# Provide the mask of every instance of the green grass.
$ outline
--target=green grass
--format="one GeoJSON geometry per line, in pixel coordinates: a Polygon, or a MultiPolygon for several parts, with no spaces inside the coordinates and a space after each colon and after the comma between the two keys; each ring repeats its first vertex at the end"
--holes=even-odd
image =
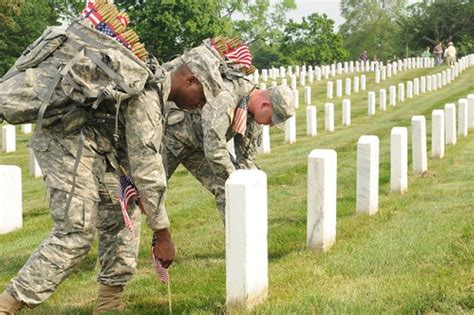
{"type": "MultiPolygon", "coordinates": [[[[409,127],[412,115],[426,115],[430,149],[431,111],[474,92],[474,68],[469,69],[449,85],[432,93],[420,95],[381,112],[367,118],[367,92],[381,88],[427,74],[436,73],[442,68],[405,71],[375,87],[373,74],[367,74],[367,91],[352,94],[352,127],[342,127],[342,97],[332,100],[335,105],[336,129],[334,133],[323,132],[326,81],[314,82],[311,98],[318,109],[318,137],[306,137],[304,91],[300,88],[300,107],[297,113],[297,143],[289,146],[283,143],[283,131],[271,130],[272,154],[258,156],[259,165],[268,174],[269,210],[269,271],[270,285],[268,302],[258,306],[253,312],[274,314],[325,313],[452,313],[474,312],[474,213],[472,184],[474,176],[474,135],[458,139],[458,145],[446,147],[446,157],[441,160],[429,160],[429,171],[424,177],[413,177],[411,170],[411,146],[409,157],[409,192],[403,195],[390,193],[390,129],[395,126],[409,127]],[[338,154],[337,242],[328,252],[316,254],[306,249],[306,189],[307,155],[315,148],[334,148],[338,154]],[[362,134],[380,137],[380,187],[379,212],[371,217],[355,214],[356,142],[362,134]]],[[[225,313],[225,233],[212,197],[181,167],[169,183],[167,205],[177,250],[176,260],[171,270],[174,313],[225,313]]],[[[47,234],[51,224],[45,200],[42,179],[28,179],[26,142],[29,136],[20,135],[16,153],[0,154],[0,164],[16,164],[23,168],[24,210],[24,228],[0,237],[0,290],[13,277],[34,249],[47,234]]],[[[97,249],[96,244],[86,259],[49,300],[30,312],[36,314],[88,314],[93,309],[96,297],[97,249]]],[[[149,259],[150,232],[143,221],[138,273],[125,290],[126,314],[167,313],[166,288],[158,283],[149,259]]]]}

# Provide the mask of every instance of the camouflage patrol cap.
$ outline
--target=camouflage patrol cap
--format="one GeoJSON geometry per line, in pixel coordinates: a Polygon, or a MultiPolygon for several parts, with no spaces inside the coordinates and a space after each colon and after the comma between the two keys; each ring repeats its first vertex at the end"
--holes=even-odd
{"type": "Polygon", "coordinates": [[[211,50],[212,48],[208,47],[204,44],[202,44],[194,48],[184,54],[183,59],[191,71],[203,86],[205,96],[207,102],[212,104],[214,100],[218,95],[223,88],[224,90],[224,82],[220,73],[219,67],[223,61],[211,50]]]}
{"type": "Polygon", "coordinates": [[[294,105],[293,94],[290,88],[286,86],[281,85],[268,89],[270,101],[272,105],[272,123],[274,126],[281,127],[286,120],[294,115],[295,111],[294,105]]]}

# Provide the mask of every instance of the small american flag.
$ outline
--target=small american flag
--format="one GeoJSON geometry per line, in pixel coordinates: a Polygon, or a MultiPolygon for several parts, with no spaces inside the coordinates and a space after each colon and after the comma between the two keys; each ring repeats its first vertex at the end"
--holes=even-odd
{"type": "Polygon", "coordinates": [[[225,53],[225,56],[233,63],[235,63],[242,64],[244,67],[249,68],[252,66],[252,56],[250,50],[247,45],[242,44],[236,48],[225,53]]]}
{"type": "Polygon", "coordinates": [[[155,247],[157,242],[156,235],[157,234],[153,234],[152,245],[152,250],[151,248],[152,253],[152,257],[156,271],[159,277],[161,282],[166,285],[169,284],[169,276],[168,269],[163,267],[160,261],[155,255],[155,247]]]}
{"type": "Polygon", "coordinates": [[[119,181],[119,201],[121,208],[126,227],[132,232],[132,223],[127,211],[129,203],[132,199],[137,198],[139,195],[137,190],[128,176],[124,175],[121,175],[119,181]]]}
{"type": "Polygon", "coordinates": [[[246,96],[242,98],[242,99],[237,106],[234,112],[234,116],[232,124],[232,127],[233,131],[242,135],[245,135],[247,124],[247,115],[248,109],[247,107],[249,98],[250,97],[246,96]]]}

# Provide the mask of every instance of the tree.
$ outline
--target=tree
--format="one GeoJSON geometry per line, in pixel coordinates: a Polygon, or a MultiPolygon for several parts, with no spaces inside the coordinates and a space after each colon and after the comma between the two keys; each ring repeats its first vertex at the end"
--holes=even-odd
{"type": "Polygon", "coordinates": [[[472,52],[472,48],[474,43],[474,25],[472,22],[474,19],[474,1],[453,0],[447,1],[425,1],[411,5],[408,9],[408,13],[402,24],[403,26],[403,32],[406,42],[415,49],[421,49],[429,45],[433,45],[440,41],[449,42],[454,41],[462,53],[472,52]]]}
{"type": "Polygon", "coordinates": [[[32,43],[44,30],[49,25],[53,25],[58,24],[59,16],[57,9],[58,7],[54,5],[55,1],[41,0],[19,0],[15,1],[11,0],[0,0],[0,56],[3,56],[0,60],[0,75],[2,75],[12,66],[16,59],[28,45],[32,43]]]}
{"type": "Polygon", "coordinates": [[[371,56],[377,55],[378,58],[385,59],[391,58],[395,55],[400,56],[403,52],[404,45],[400,43],[400,28],[399,19],[404,16],[407,0],[377,0],[371,1],[341,0],[341,14],[346,20],[344,24],[340,26],[340,31],[343,35],[346,48],[350,51],[351,59],[357,59],[360,53],[366,48],[371,56]]]}
{"type": "Polygon", "coordinates": [[[302,22],[298,23],[290,20],[286,26],[283,39],[281,46],[282,55],[291,56],[294,61],[298,63],[303,63],[320,64],[333,62],[339,60],[345,60],[348,56],[348,51],[344,48],[342,36],[338,33],[334,33],[334,21],[328,18],[325,14],[321,15],[315,13],[303,18],[302,22]]]}

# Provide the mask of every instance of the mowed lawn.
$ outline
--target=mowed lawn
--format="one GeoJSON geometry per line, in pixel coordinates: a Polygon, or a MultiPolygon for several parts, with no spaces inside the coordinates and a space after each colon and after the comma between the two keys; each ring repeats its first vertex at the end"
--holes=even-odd
{"type": "MultiPolygon", "coordinates": [[[[422,177],[412,176],[411,153],[411,132],[409,128],[409,188],[405,195],[390,193],[390,132],[392,127],[408,127],[413,115],[425,115],[427,122],[428,153],[430,157],[431,112],[474,92],[474,66],[464,72],[452,83],[434,92],[421,95],[380,112],[378,108],[378,90],[417,77],[445,70],[438,68],[405,71],[375,86],[373,73],[367,74],[367,91],[352,93],[352,126],[342,127],[342,98],[335,98],[336,131],[332,133],[323,131],[326,96],[326,80],[314,83],[311,97],[318,110],[318,136],[307,138],[304,90],[300,87],[300,106],[297,112],[297,143],[290,145],[284,144],[284,132],[271,130],[272,154],[258,156],[258,163],[268,176],[269,224],[269,299],[252,312],[273,314],[342,313],[372,314],[383,313],[474,313],[474,130],[465,138],[459,138],[457,145],[446,147],[446,156],[441,160],[428,159],[429,171],[422,177]],[[316,254],[306,249],[306,213],[307,155],[316,148],[336,149],[338,155],[337,242],[328,252],[316,254]],[[355,214],[356,144],[360,135],[377,135],[380,139],[380,183],[379,212],[372,216],[355,214]],[[377,114],[371,118],[367,116],[367,92],[377,91],[377,114]]],[[[170,181],[166,204],[178,253],[170,271],[172,284],[174,313],[225,313],[225,233],[212,197],[181,167],[170,181]]],[[[28,178],[27,136],[21,135],[18,128],[17,153],[0,153],[0,164],[14,164],[22,167],[23,182],[24,228],[0,237],[0,289],[4,288],[51,228],[42,179],[28,178]]],[[[89,314],[94,307],[97,294],[97,243],[87,257],[60,287],[55,294],[42,305],[26,313],[41,314],[89,314]]],[[[138,272],[125,290],[126,314],[159,314],[168,312],[166,288],[158,282],[150,258],[151,233],[142,220],[142,235],[138,272]]]]}

